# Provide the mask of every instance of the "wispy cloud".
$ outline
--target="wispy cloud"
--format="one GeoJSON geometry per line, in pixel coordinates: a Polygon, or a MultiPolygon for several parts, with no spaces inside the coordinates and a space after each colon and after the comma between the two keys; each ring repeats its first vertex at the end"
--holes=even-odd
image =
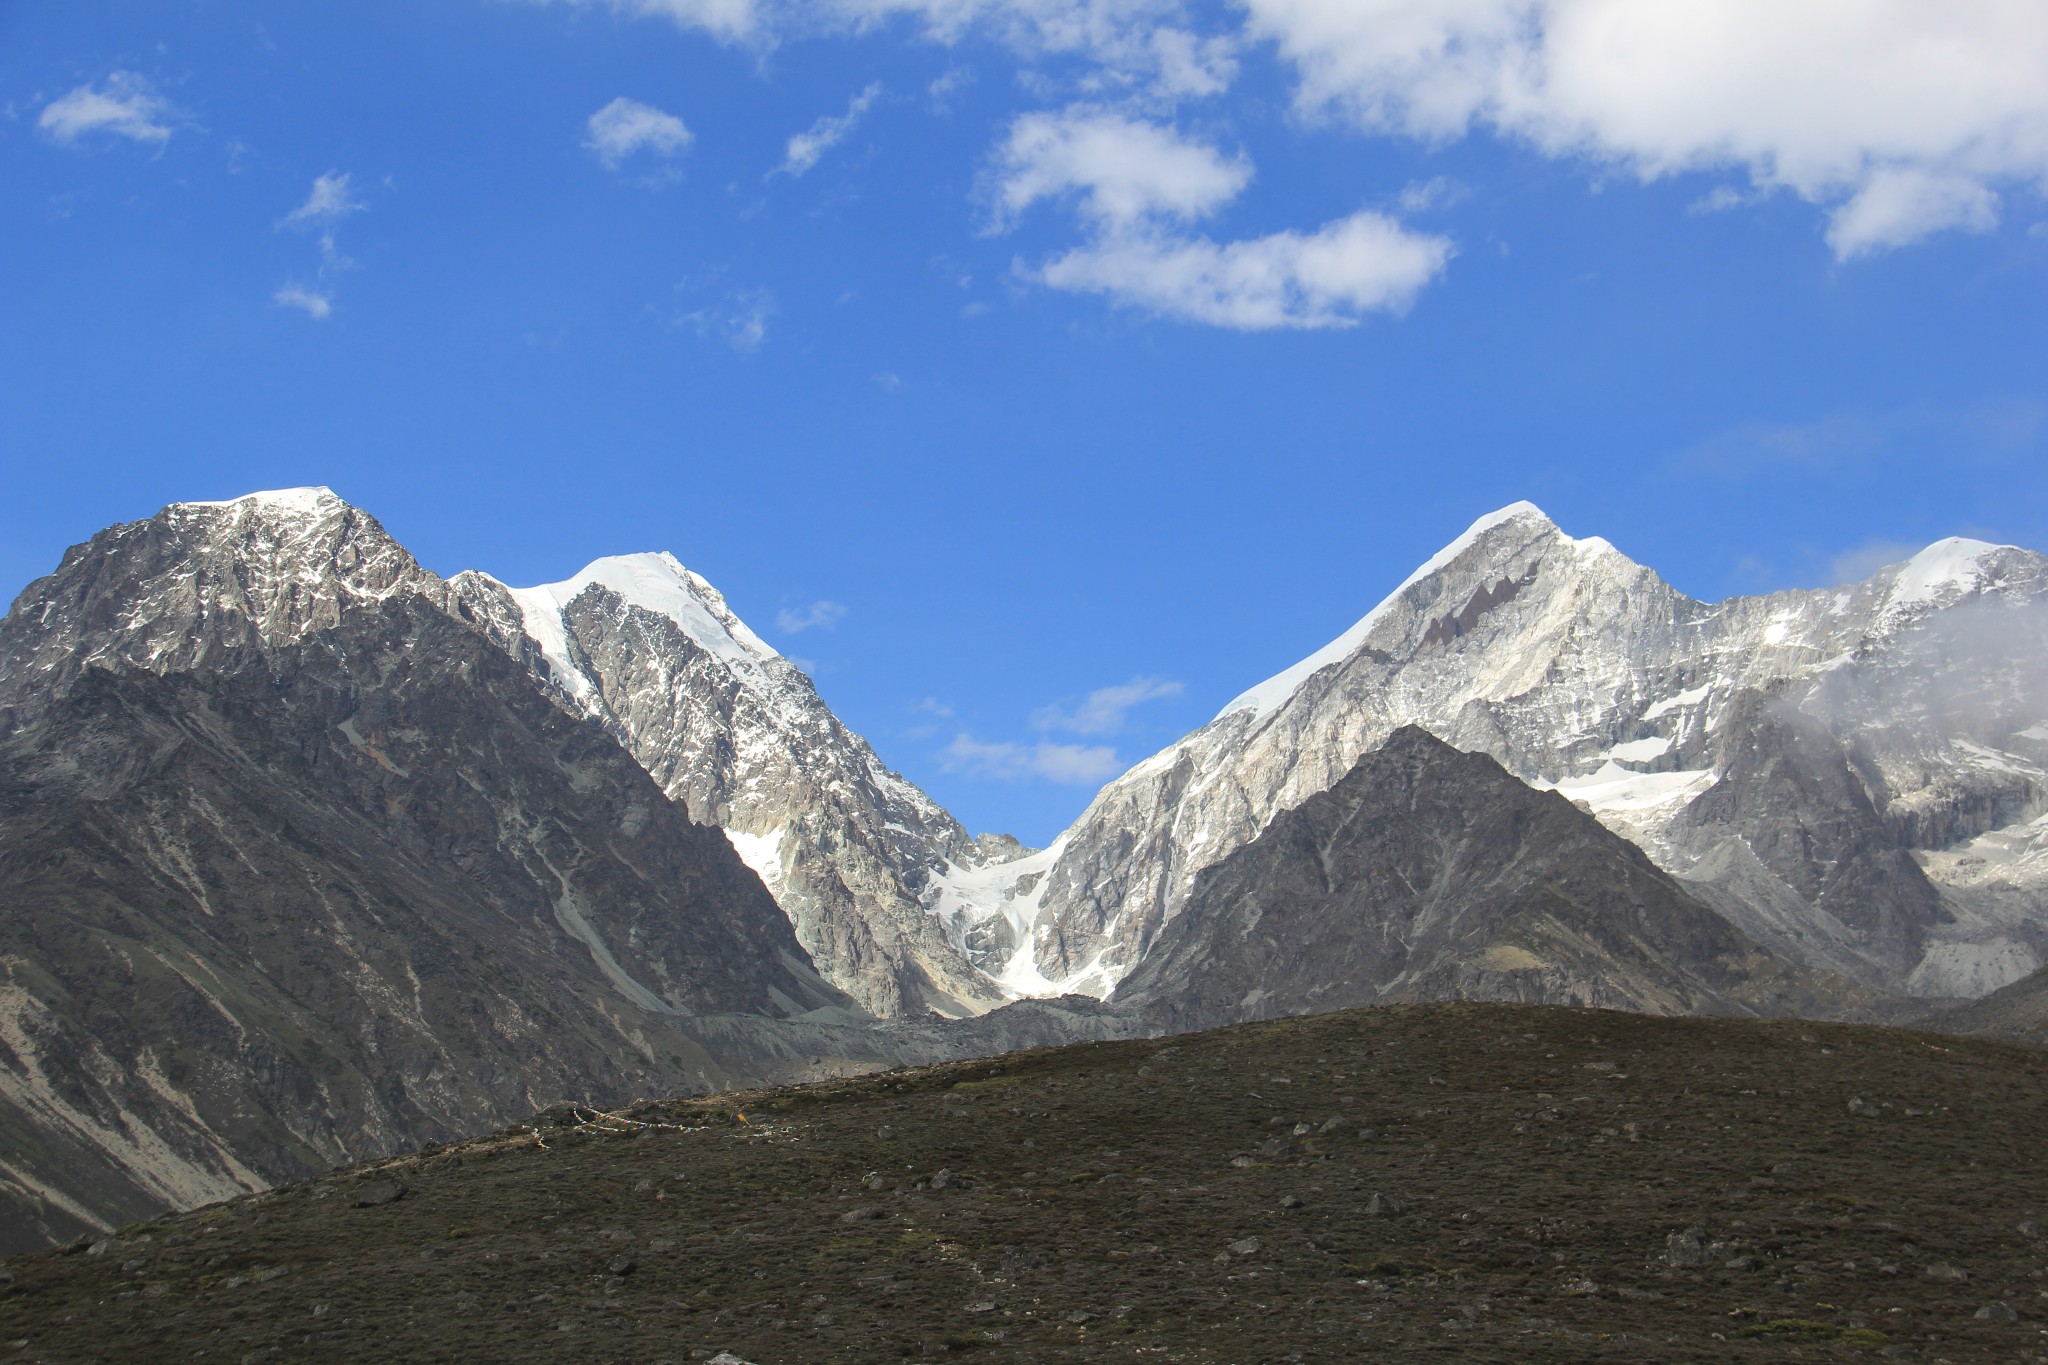
{"type": "Polygon", "coordinates": [[[329,318],[332,312],[333,299],[331,293],[324,292],[295,283],[287,283],[273,293],[273,302],[280,306],[303,310],[312,320],[323,321],[329,318]]]}
{"type": "Polygon", "coordinates": [[[366,206],[354,196],[352,189],[352,174],[330,171],[315,178],[305,200],[282,219],[278,226],[298,228],[323,228],[331,226],[350,214],[364,210],[366,206]]]}
{"type": "Polygon", "coordinates": [[[594,113],[587,119],[585,145],[607,169],[616,170],[635,154],[643,152],[655,158],[670,159],[683,154],[694,142],[694,135],[681,119],[651,105],[620,96],[594,113]]]}
{"type": "Polygon", "coordinates": [[[1829,586],[1862,582],[1881,569],[1908,560],[1923,547],[1893,540],[1876,539],[1842,551],[1831,558],[1828,567],[1829,586]]]}
{"type": "Polygon", "coordinates": [[[799,608],[782,608],[775,617],[778,630],[786,634],[797,634],[810,629],[832,629],[848,614],[847,606],[835,601],[822,599],[799,608]]]}
{"type": "Polygon", "coordinates": [[[331,278],[355,266],[355,262],[340,252],[337,243],[337,228],[343,219],[367,207],[354,193],[352,174],[331,170],[315,177],[305,199],[278,221],[277,228],[316,232],[320,259],[315,284],[309,285],[290,280],[272,294],[274,304],[304,311],[311,320],[324,321],[332,315],[335,297],[331,278]]]}
{"type": "Polygon", "coordinates": [[[1093,690],[1078,704],[1070,707],[1060,704],[1044,707],[1033,713],[1031,723],[1034,729],[1088,735],[1113,735],[1123,730],[1130,709],[1145,702],[1180,696],[1184,689],[1179,681],[1139,676],[1127,683],[1093,690]]]}
{"type": "Polygon", "coordinates": [[[1667,459],[1665,472],[1681,476],[1711,475],[1736,481],[1792,468],[1815,475],[1935,456],[1947,461],[1969,460],[1993,464],[2039,456],[2048,445],[2048,406],[2030,398],[1983,402],[1962,410],[1904,409],[1887,412],[1842,412],[1807,421],[1747,423],[1715,434],[1667,459]]]}
{"type": "Polygon", "coordinates": [[[160,147],[168,142],[182,116],[172,104],[160,96],[146,79],[133,72],[115,71],[100,86],[81,85],[46,105],[38,118],[38,128],[54,142],[71,146],[92,135],[104,135],[160,147]]]}
{"type": "Polygon", "coordinates": [[[719,341],[737,351],[748,354],[758,350],[767,338],[769,323],[778,311],[774,294],[766,289],[732,289],[715,301],[680,314],[679,321],[707,339],[719,341]]]}
{"type": "Polygon", "coordinates": [[[873,83],[853,97],[844,115],[822,117],[807,130],[788,139],[784,161],[770,174],[786,174],[797,178],[811,170],[824,156],[852,133],[882,93],[881,83],[873,83]]]}
{"type": "Polygon", "coordinates": [[[982,743],[963,731],[938,755],[944,771],[1000,780],[1040,779],[1074,785],[1096,785],[1108,780],[1124,768],[1112,747],[1040,742],[1027,744],[1010,742],[982,743]]]}

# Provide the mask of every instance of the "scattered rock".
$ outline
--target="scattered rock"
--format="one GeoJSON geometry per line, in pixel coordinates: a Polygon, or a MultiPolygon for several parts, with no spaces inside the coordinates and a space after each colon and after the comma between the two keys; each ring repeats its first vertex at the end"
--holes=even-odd
{"type": "Polygon", "coordinates": [[[1256,1237],[1249,1237],[1233,1241],[1228,1244],[1228,1250],[1233,1254],[1241,1257],[1254,1255],[1262,1249],[1262,1240],[1256,1237]]]}
{"type": "Polygon", "coordinates": [[[420,1254],[422,1259],[431,1260],[445,1259],[448,1254],[445,1248],[437,1247],[429,1247],[422,1250],[420,1254]]]}
{"type": "Polygon", "coordinates": [[[1365,1208],[1366,1215],[1378,1217],[1390,1217],[1404,1215],[1407,1211],[1407,1206],[1404,1201],[1394,1196],[1375,1192],[1367,1201],[1365,1208]]]}
{"type": "Polygon", "coordinates": [[[1077,1310],[1066,1314],[1066,1322],[1073,1324],[1082,1324],[1094,1320],[1097,1315],[1086,1311],[1077,1310]]]}
{"type": "Polygon", "coordinates": [[[894,1138],[897,1135],[892,1125],[883,1125],[876,1130],[876,1134],[877,1138],[885,1140],[894,1138]]]}
{"type": "Polygon", "coordinates": [[[1281,1207],[1288,1209],[1298,1209],[1304,1207],[1304,1201],[1298,1196],[1290,1194],[1282,1197],[1280,1201],[1281,1207]]]}
{"type": "Polygon", "coordinates": [[[1877,1117],[1881,1112],[1878,1106],[1860,1096],[1856,1096],[1849,1099],[1847,1107],[1849,1112],[1853,1115],[1861,1117],[1877,1117]]]}
{"type": "Polygon", "coordinates": [[[1996,1323],[2011,1323],[2018,1320],[2018,1314],[2009,1304],[2002,1302],[1994,1302],[1976,1311],[1973,1316],[1977,1320],[1996,1323]]]}
{"type": "Polygon", "coordinates": [[[613,1258],[607,1263],[607,1269],[611,1275],[622,1277],[631,1274],[636,1268],[637,1264],[635,1260],[628,1256],[621,1255],[613,1258]]]}
{"type": "Polygon", "coordinates": [[[407,1187],[396,1181],[378,1181],[359,1186],[354,1192],[353,1206],[359,1208],[384,1206],[396,1202],[407,1192],[407,1187]]]}
{"type": "Polygon", "coordinates": [[[109,1236],[92,1242],[86,1249],[86,1255],[98,1256],[125,1249],[126,1244],[118,1238],[109,1236]]]}
{"type": "Polygon", "coordinates": [[[1243,1154],[1231,1157],[1230,1165],[1237,1168],[1246,1168],[1255,1166],[1259,1164],[1255,1157],[1243,1154]]]}
{"type": "Polygon", "coordinates": [[[1754,1256],[1744,1255],[1727,1260],[1724,1264],[1724,1268],[1734,1271],[1743,1272],[1752,1272],[1760,1268],[1761,1262],[1754,1256]]]}
{"type": "Polygon", "coordinates": [[[992,1312],[997,1309],[997,1304],[990,1300],[981,1300],[967,1304],[964,1311],[975,1314],[992,1312]]]}
{"type": "Polygon", "coordinates": [[[1293,1149],[1293,1142],[1288,1137],[1274,1137],[1263,1142],[1256,1150],[1259,1156],[1269,1159],[1273,1159],[1285,1156],[1293,1149]]]}
{"type": "Polygon", "coordinates": [[[1926,1279],[1940,1282],[1955,1283],[1967,1280],[1969,1274],[1960,1267],[1945,1263],[1934,1263],[1925,1267],[1923,1274],[1926,1279]]]}
{"type": "Polygon", "coordinates": [[[706,1360],[704,1365],[753,1365],[755,1364],[727,1351],[722,1351],[706,1360]]]}
{"type": "Polygon", "coordinates": [[[876,1206],[863,1206],[851,1210],[841,1216],[841,1221],[847,1223],[856,1223],[878,1221],[887,1217],[886,1209],[876,1206]]]}
{"type": "Polygon", "coordinates": [[[1732,1248],[1725,1242],[1709,1241],[1703,1227],[1693,1226],[1667,1237],[1664,1260],[1673,1267],[1690,1268],[1723,1263],[1729,1260],[1732,1248]]]}
{"type": "Polygon", "coordinates": [[[1580,1278],[1566,1281],[1561,1287],[1562,1292],[1570,1296],[1589,1297],[1598,1295],[1600,1291],[1598,1284],[1589,1279],[1580,1278]]]}
{"type": "Polygon", "coordinates": [[[1333,1116],[1324,1122],[1318,1130],[1320,1134],[1326,1136],[1333,1135],[1351,1127],[1351,1121],[1342,1116],[1333,1116]]]}
{"type": "Polygon", "coordinates": [[[2022,1221],[2018,1226],[2017,1231],[2022,1238],[2031,1241],[2039,1238],[2041,1231],[2039,1223],[2033,1220],[2022,1221]]]}

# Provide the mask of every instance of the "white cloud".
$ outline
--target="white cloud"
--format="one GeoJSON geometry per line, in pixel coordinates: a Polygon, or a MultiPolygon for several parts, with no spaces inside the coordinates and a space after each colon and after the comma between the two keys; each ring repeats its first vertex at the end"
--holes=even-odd
{"type": "Polygon", "coordinates": [[[1182,135],[1177,128],[1080,105],[1061,112],[1026,115],[1015,121],[996,155],[993,198],[1004,221],[1044,199],[1072,197],[1089,232],[1088,242],[1023,275],[1053,288],[1100,295],[1162,316],[1246,330],[1351,326],[1362,312],[1405,310],[1417,291],[1442,271],[1453,252],[1447,239],[1413,233],[1387,216],[1365,210],[1310,233],[1286,232],[1225,244],[1184,233],[1184,223],[1213,215],[1243,192],[1253,176],[1249,161],[1182,135]]]}
{"type": "Polygon", "coordinates": [[[1038,709],[1031,718],[1033,728],[1087,735],[1107,735],[1121,732],[1130,709],[1145,702],[1180,696],[1184,689],[1180,682],[1139,676],[1128,683],[1094,690],[1080,703],[1072,708],[1056,705],[1038,709]]]}
{"type": "Polygon", "coordinates": [[[695,137],[680,118],[645,103],[620,96],[588,117],[585,145],[607,169],[615,169],[636,153],[644,151],[659,158],[673,158],[687,150],[695,137]]]}
{"type": "Polygon", "coordinates": [[[929,83],[926,93],[932,109],[939,113],[951,112],[956,97],[972,85],[976,78],[975,72],[970,68],[962,66],[953,66],[929,83]]]}
{"type": "Polygon", "coordinates": [[[1067,291],[1096,293],[1163,316],[1243,330],[1343,328],[1354,325],[1362,313],[1404,311],[1421,288],[1441,273],[1454,251],[1447,239],[1412,233],[1396,222],[1369,210],[1329,224],[1311,234],[1287,232],[1231,243],[1143,234],[1113,238],[1071,251],[1035,272],[1044,284],[1067,291]]]}
{"type": "MultiPolygon", "coordinates": [[[[363,210],[365,205],[355,198],[352,191],[352,176],[348,173],[330,171],[315,178],[305,201],[280,220],[279,226],[307,228],[327,228],[352,213],[363,210]]],[[[331,250],[331,238],[327,244],[331,250]]]]}
{"type": "Polygon", "coordinates": [[[811,128],[790,138],[787,144],[785,159],[775,172],[799,177],[813,168],[824,155],[851,134],[881,93],[881,84],[873,83],[853,97],[845,114],[820,118],[811,128]]]}
{"type": "Polygon", "coordinates": [[[1235,80],[1238,70],[1235,41],[1224,37],[1203,37],[1179,28],[1159,28],[1150,37],[1150,55],[1155,66],[1157,92],[1167,97],[1209,97],[1223,94],[1235,80]]]}
{"type": "Polygon", "coordinates": [[[1075,785],[1097,785],[1120,773],[1125,766],[1111,747],[1041,742],[1030,744],[1008,742],[982,743],[963,731],[938,756],[944,771],[1005,780],[1040,779],[1075,785]]]}
{"type": "Polygon", "coordinates": [[[1998,187],[2010,181],[2048,187],[2048,7],[2028,0],[1753,0],[1650,4],[1637,0],[1243,0],[1253,36],[1272,40],[1299,71],[1298,103],[1309,113],[1345,118],[1366,129],[1442,141],[1481,124],[1526,140],[1552,155],[1580,155],[1625,168],[1646,179],[1700,169],[1740,168],[1757,189],[1785,188],[1831,210],[1829,242],[1842,259],[1915,242],[1944,229],[1982,230],[1996,221],[1998,187]]]}
{"type": "MultiPolygon", "coordinates": [[[[754,0],[602,0],[612,10],[633,17],[662,17],[685,29],[704,31],[723,41],[740,43],[763,35],[766,24],[765,7],[754,0]]],[[[599,0],[567,0],[571,4],[581,7],[599,0]]]]}
{"type": "Polygon", "coordinates": [[[99,87],[83,84],[45,106],[38,119],[38,128],[58,144],[73,145],[90,134],[103,134],[159,146],[168,142],[180,113],[153,90],[151,83],[136,73],[116,70],[99,87]]]}
{"type": "Polygon", "coordinates": [[[1182,15],[1185,7],[1177,0],[826,0],[803,8],[865,26],[902,16],[921,21],[929,38],[954,44],[978,28],[1031,55],[1042,53],[1086,53],[1103,60],[1143,47],[1156,29],[1182,15]]]}
{"type": "Polygon", "coordinates": [[[1915,168],[1890,168],[1873,173],[1849,200],[1831,214],[1826,238],[1840,260],[1911,244],[1946,228],[1986,233],[1997,226],[1997,196],[1983,183],[1966,175],[1946,174],[1915,168]]]}
{"type": "Polygon", "coordinates": [[[334,294],[328,283],[330,277],[355,267],[355,262],[340,252],[336,238],[336,226],[346,217],[367,207],[354,196],[351,174],[331,170],[315,178],[304,201],[278,221],[277,227],[317,232],[320,259],[315,286],[289,281],[272,294],[277,305],[301,309],[314,321],[326,320],[332,313],[334,294]]]}
{"type": "Polygon", "coordinates": [[[272,301],[279,306],[301,309],[314,321],[323,321],[331,316],[333,299],[331,294],[294,283],[288,283],[274,292],[272,301]]]}
{"type": "Polygon", "coordinates": [[[776,624],[779,631],[786,634],[796,634],[813,628],[830,629],[846,616],[848,610],[843,604],[829,600],[820,600],[799,608],[784,608],[777,612],[776,624]]]}
{"type": "Polygon", "coordinates": [[[1034,113],[1015,119],[998,154],[997,197],[1005,216],[1014,216],[1041,200],[1077,194],[1083,215],[1105,225],[1126,226],[1149,216],[1201,219],[1238,196],[1252,179],[1252,166],[1243,156],[1227,157],[1211,146],[1185,138],[1174,128],[1132,119],[1110,111],[1080,106],[1057,113],[1034,113]]]}

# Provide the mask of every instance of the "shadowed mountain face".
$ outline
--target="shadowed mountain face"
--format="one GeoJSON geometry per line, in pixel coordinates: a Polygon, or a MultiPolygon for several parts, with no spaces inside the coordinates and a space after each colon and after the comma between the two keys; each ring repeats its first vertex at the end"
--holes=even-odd
{"type": "Polygon", "coordinates": [[[2007,1037],[2040,1045],[2048,1044],[2048,967],[1969,1004],[1928,1015],[1921,1022],[1921,1026],[1955,1033],[2007,1037]]]}
{"type": "Polygon", "coordinates": [[[1846,981],[1792,965],[1761,949],[1650,862],[1644,854],[1556,793],[1529,789],[1485,755],[1461,753],[1416,727],[1405,727],[1331,788],[1276,816],[1256,839],[1198,877],[1188,902],[1114,998],[1157,1024],[1179,1029],[1394,1001],[1465,999],[1606,1006],[1656,1014],[1830,1012],[1870,1002],[1846,981]]]}
{"type": "Polygon", "coordinates": [[[748,1041],[732,1041],[715,1061],[686,1034],[683,1016],[725,1014],[848,1020],[859,1012],[811,969],[784,916],[717,830],[695,825],[603,731],[550,705],[516,663],[426,600],[403,595],[354,605],[339,626],[205,673],[87,672],[0,745],[0,1187],[11,1250],[517,1119],[556,1099],[697,1090],[748,1075],[748,1041]]]}

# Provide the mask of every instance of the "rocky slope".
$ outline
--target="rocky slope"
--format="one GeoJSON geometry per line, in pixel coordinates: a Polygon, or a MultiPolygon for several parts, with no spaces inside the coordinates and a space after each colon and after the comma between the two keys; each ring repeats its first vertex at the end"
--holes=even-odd
{"type": "Polygon", "coordinates": [[[1458,748],[1491,756],[1524,782],[1559,789],[1677,873],[1767,949],[1884,988],[1939,996],[1980,993],[2026,973],[2048,956],[2048,879],[2038,861],[1971,855],[1972,842],[1998,841],[2040,812],[2048,785],[2048,561],[2025,550],[1945,541],[1857,586],[1700,603],[1601,541],[1569,538],[1535,508],[1521,503],[1481,520],[1330,646],[1234,700],[1211,723],[1112,782],[1030,874],[1030,884],[998,881],[965,916],[1016,920],[1022,959],[1009,974],[1102,994],[1133,969],[1185,904],[1198,874],[1250,842],[1274,816],[1329,788],[1400,725],[1419,725],[1458,748]]]}
{"type": "Polygon", "coordinates": [[[693,824],[601,730],[561,714],[500,653],[427,601],[402,596],[356,606],[338,626],[201,673],[87,671],[0,746],[0,1157],[0,1197],[21,1222],[60,1236],[508,1121],[558,1097],[705,1088],[784,1069],[758,1050],[729,1046],[710,1056],[684,1020],[719,1013],[848,1022],[860,1012],[812,970],[779,910],[717,832],[693,824]]]}
{"type": "Polygon", "coordinates": [[[1397,1001],[1468,999],[1599,1006],[1656,1014],[1837,1014],[1877,1003],[1842,978],[1794,965],[1761,949],[1631,845],[1556,793],[1531,790],[1485,755],[1462,753],[1416,727],[1403,727],[1330,788],[1279,814],[1252,841],[1198,876],[1187,901],[1118,989],[1115,1000],[1169,1031],[1397,1001]]]}
{"type": "Polygon", "coordinates": [[[945,1028],[920,1020],[884,1027],[819,975],[778,904],[720,830],[693,822],[601,724],[565,708],[373,521],[322,489],[184,506],[103,533],[26,591],[0,627],[0,1129],[0,1249],[16,1250],[508,1121],[562,1099],[610,1102],[1120,1033],[1134,1026],[1091,1001],[1024,1003],[945,1028]]]}
{"type": "Polygon", "coordinates": [[[886,767],[821,701],[807,676],[749,631],[710,584],[664,553],[601,559],[567,582],[518,590],[471,571],[450,581],[466,612],[531,668],[564,705],[603,724],[696,820],[724,828],[791,918],[799,939],[825,974],[877,1016],[977,1013],[1006,999],[928,906],[947,870],[983,866],[985,849],[922,792],[886,767]]]}
{"type": "Polygon", "coordinates": [[[519,1129],[124,1230],[118,1239],[0,1265],[0,1313],[13,1359],[34,1362],[152,1359],[373,1361],[736,1360],[766,1365],[971,1359],[995,1362],[1554,1362],[2015,1361],[2038,1355],[2048,1167],[2039,1117],[2048,1089],[2038,1049],[1865,1027],[1724,1019],[1663,1019],[1575,1009],[1470,1004],[1393,1007],[1255,1024],[1158,1043],[1097,1045],[799,1088],[646,1106],[580,1127],[564,1112],[519,1129]]]}

